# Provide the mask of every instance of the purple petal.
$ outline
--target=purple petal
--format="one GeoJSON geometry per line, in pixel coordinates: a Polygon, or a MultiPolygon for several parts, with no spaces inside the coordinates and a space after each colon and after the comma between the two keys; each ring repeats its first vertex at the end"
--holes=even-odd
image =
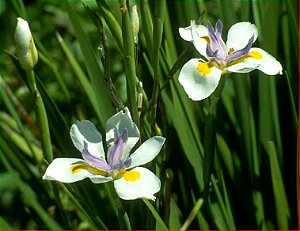
{"type": "Polygon", "coordinates": [[[128,139],[128,131],[126,127],[121,133],[116,129],[114,130],[115,136],[115,143],[109,148],[108,153],[108,162],[110,166],[114,168],[123,167],[121,162],[124,153],[124,149],[128,139]]]}
{"type": "Polygon", "coordinates": [[[221,20],[218,20],[215,27],[216,28],[216,32],[220,35],[222,35],[222,31],[223,25],[221,20]]]}
{"type": "Polygon", "coordinates": [[[254,40],[254,36],[252,36],[249,40],[246,46],[243,48],[239,50],[233,52],[226,58],[226,62],[230,62],[244,55],[248,54],[252,46],[254,40]]]}
{"type": "Polygon", "coordinates": [[[82,151],[82,156],[85,161],[92,166],[96,167],[97,168],[105,171],[109,171],[110,170],[110,166],[106,163],[106,161],[100,158],[98,158],[92,155],[88,150],[88,143],[84,141],[84,147],[82,151]]]}
{"type": "Polygon", "coordinates": [[[223,25],[221,21],[219,19],[216,24],[215,29],[212,26],[210,22],[209,21],[207,26],[208,30],[208,33],[210,41],[210,42],[207,47],[207,54],[208,56],[216,59],[217,60],[225,60],[226,54],[226,46],[222,38],[222,29],[223,25]]]}

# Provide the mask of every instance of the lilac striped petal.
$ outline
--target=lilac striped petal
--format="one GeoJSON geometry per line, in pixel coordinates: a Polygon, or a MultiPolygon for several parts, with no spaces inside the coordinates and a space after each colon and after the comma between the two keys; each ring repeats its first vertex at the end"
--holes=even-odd
{"type": "MultiPolygon", "coordinates": [[[[108,120],[106,124],[106,139],[108,148],[112,146],[115,142],[115,134],[114,130],[116,129],[120,131],[124,130],[126,128],[128,132],[128,140],[124,149],[124,160],[125,158],[126,160],[129,155],[131,150],[135,145],[138,141],[140,136],[139,130],[135,123],[134,123],[132,119],[129,111],[128,108],[125,108],[124,111],[121,111],[113,116],[109,119],[108,120]]],[[[109,160],[109,158],[106,159],[109,160]]]]}
{"type": "Polygon", "coordinates": [[[219,20],[218,20],[214,29],[212,25],[208,21],[208,27],[207,25],[208,30],[208,34],[209,36],[210,42],[207,47],[207,55],[216,59],[217,60],[224,60],[226,56],[226,47],[224,42],[222,38],[222,29],[223,25],[221,21],[219,20]]]}
{"type": "Polygon", "coordinates": [[[248,54],[252,46],[254,39],[253,35],[249,40],[247,45],[243,48],[239,50],[237,50],[233,52],[226,58],[226,62],[230,62],[244,55],[248,54]]]}
{"type": "Polygon", "coordinates": [[[120,132],[116,129],[114,130],[115,136],[115,143],[109,148],[108,153],[108,162],[110,166],[114,169],[115,168],[121,168],[124,166],[120,166],[118,165],[123,165],[121,161],[122,160],[123,160],[124,149],[126,145],[128,138],[128,132],[127,127],[120,132]]]}
{"type": "Polygon", "coordinates": [[[96,167],[97,168],[105,171],[109,171],[110,169],[110,167],[104,159],[95,157],[95,156],[91,154],[88,150],[88,143],[84,141],[84,147],[82,151],[82,156],[85,161],[92,166],[96,167]]]}

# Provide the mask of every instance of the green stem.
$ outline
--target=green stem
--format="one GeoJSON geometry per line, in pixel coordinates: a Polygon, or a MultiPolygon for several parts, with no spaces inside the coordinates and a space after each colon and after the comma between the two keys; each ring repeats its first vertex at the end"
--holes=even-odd
{"type": "Polygon", "coordinates": [[[115,206],[113,207],[117,208],[117,212],[119,224],[119,228],[122,229],[131,230],[131,225],[127,214],[124,208],[120,199],[115,190],[113,186],[113,183],[110,182],[109,185],[109,190],[112,197],[113,202],[115,206]]]}
{"type": "Polygon", "coordinates": [[[142,201],[143,199],[143,201],[151,212],[161,229],[166,230],[168,230],[168,228],[157,212],[153,206],[148,200],[143,198],[142,201]]]}
{"type": "Polygon", "coordinates": [[[163,28],[165,9],[166,11],[166,4],[165,0],[157,0],[159,1],[155,1],[154,21],[153,30],[153,56],[152,58],[154,74],[154,85],[152,95],[151,121],[153,132],[155,132],[155,120],[156,116],[157,106],[158,95],[160,87],[158,80],[159,80],[159,53],[161,45],[162,39],[163,28]]]}
{"type": "Polygon", "coordinates": [[[27,75],[27,77],[31,91],[34,97],[36,117],[39,125],[41,138],[41,144],[44,156],[44,157],[49,163],[52,161],[53,157],[53,152],[51,143],[50,134],[47,115],[43,101],[39,92],[36,85],[35,76],[33,69],[26,71],[27,75]]]}
{"type": "Polygon", "coordinates": [[[184,230],[188,229],[188,228],[191,224],[198,212],[202,206],[204,201],[201,197],[200,199],[198,199],[189,215],[187,219],[180,229],[180,230],[184,230]]]}
{"type": "Polygon", "coordinates": [[[225,75],[221,77],[220,81],[218,86],[212,95],[211,94],[210,101],[211,99],[210,103],[209,112],[210,113],[214,114],[215,112],[216,106],[221,96],[221,94],[224,88],[226,80],[226,76],[225,75]]]}
{"type": "Polygon", "coordinates": [[[134,48],[133,32],[132,31],[131,24],[129,16],[127,7],[126,0],[121,0],[119,1],[122,17],[122,30],[123,44],[126,44],[126,46],[123,46],[123,50],[125,66],[125,71],[127,79],[128,87],[128,95],[130,106],[130,110],[134,121],[136,122],[138,118],[137,101],[137,87],[136,72],[134,48]]]}

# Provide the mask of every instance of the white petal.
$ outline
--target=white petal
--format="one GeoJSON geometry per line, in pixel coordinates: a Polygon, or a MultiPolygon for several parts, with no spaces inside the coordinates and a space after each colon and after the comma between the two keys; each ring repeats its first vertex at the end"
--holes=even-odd
{"type": "Polygon", "coordinates": [[[166,139],[160,136],[154,136],[146,141],[132,154],[130,156],[131,161],[132,161],[130,166],[128,167],[131,168],[142,165],[149,162],[155,158],[159,153],[166,139]]]}
{"type": "Polygon", "coordinates": [[[253,70],[257,69],[269,75],[273,75],[282,74],[282,67],[280,63],[272,56],[263,50],[259,48],[251,48],[249,52],[249,54],[245,56],[247,58],[240,58],[241,62],[239,62],[233,65],[228,67],[227,70],[231,72],[242,73],[247,73],[253,70]],[[248,55],[252,53],[256,53],[256,55],[252,56],[248,55]]]}
{"type": "Polygon", "coordinates": [[[51,162],[42,178],[45,180],[53,180],[65,183],[70,183],[78,181],[86,178],[92,176],[92,174],[86,170],[82,170],[77,173],[73,174],[71,170],[71,166],[75,163],[85,163],[82,159],[72,158],[56,158],[51,162]]]}
{"type": "Polygon", "coordinates": [[[109,148],[114,142],[114,129],[116,128],[120,131],[124,130],[126,127],[128,131],[128,140],[124,151],[124,155],[125,159],[129,154],[131,149],[132,149],[139,139],[140,135],[138,128],[132,120],[128,108],[125,108],[125,112],[120,111],[116,114],[110,118],[108,120],[106,124],[106,141],[109,148]]]}
{"type": "Polygon", "coordinates": [[[208,31],[206,27],[202,25],[195,25],[195,21],[193,19],[191,22],[191,30],[193,43],[198,52],[205,57],[207,57],[206,52],[206,48],[209,40],[208,39],[208,31]]]}
{"type": "MultiPolygon", "coordinates": [[[[182,38],[187,41],[193,41],[191,29],[191,27],[189,26],[184,28],[182,27],[179,28],[179,33],[182,38]]],[[[197,34],[199,34],[201,37],[208,36],[208,32],[206,27],[202,25],[197,25],[195,26],[197,34]]]]}
{"type": "Polygon", "coordinates": [[[228,67],[227,66],[227,70],[230,72],[239,73],[248,73],[258,68],[260,64],[261,63],[257,60],[253,59],[246,58],[248,59],[245,59],[241,62],[235,64],[228,67]]]}
{"type": "Polygon", "coordinates": [[[254,36],[253,44],[256,40],[258,35],[257,29],[255,25],[250,23],[251,22],[240,22],[235,24],[229,29],[228,34],[226,45],[227,47],[228,52],[230,48],[234,48],[232,49],[237,50],[244,48],[248,43],[252,36],[254,36]]]}
{"type": "Polygon", "coordinates": [[[161,185],[160,181],[155,174],[154,174],[149,170],[145,168],[140,167],[136,167],[128,172],[137,172],[139,175],[139,179],[133,180],[127,180],[123,177],[118,180],[114,181],[114,186],[119,197],[125,200],[131,200],[139,198],[146,198],[151,200],[155,200],[155,198],[154,194],[160,190],[160,185],[161,185]]]}
{"type": "Polygon", "coordinates": [[[105,177],[98,175],[94,175],[90,177],[89,177],[92,182],[97,184],[100,183],[105,183],[113,180],[113,178],[111,177],[105,177]]]}
{"type": "Polygon", "coordinates": [[[93,170],[96,168],[91,167],[85,162],[81,159],[73,158],[56,158],[51,162],[42,178],[45,180],[53,180],[65,183],[70,183],[85,179],[86,178],[92,178],[91,180],[95,183],[103,183],[113,179],[109,178],[111,177],[105,177],[95,173],[99,170],[93,170]],[[86,169],[82,168],[78,168],[78,170],[72,172],[72,167],[73,167],[77,164],[82,165],[86,169]],[[92,172],[91,170],[97,171],[93,173],[92,172]],[[90,171],[86,170],[90,168],[90,171]]]}
{"type": "Polygon", "coordinates": [[[191,59],[183,66],[180,72],[179,77],[179,81],[182,86],[183,86],[185,91],[191,99],[196,101],[204,99],[210,96],[214,91],[217,87],[220,79],[222,71],[215,67],[212,67],[210,72],[208,74],[204,75],[200,73],[197,69],[198,66],[201,60],[195,59],[191,59]]]}
{"type": "Polygon", "coordinates": [[[192,37],[191,30],[190,26],[184,28],[182,27],[179,28],[179,33],[182,38],[187,41],[191,41],[193,40],[192,37]]]}
{"type": "Polygon", "coordinates": [[[259,48],[254,48],[250,49],[250,52],[256,51],[262,55],[262,59],[260,60],[260,64],[258,68],[257,69],[265,73],[265,74],[272,75],[282,74],[282,65],[271,55],[265,51],[259,48]]]}
{"type": "Polygon", "coordinates": [[[88,149],[91,154],[95,156],[100,158],[105,159],[104,149],[103,148],[102,137],[101,135],[93,123],[87,120],[82,120],[84,121],[78,121],[74,124],[71,126],[70,133],[71,138],[74,145],[80,152],[82,152],[84,143],[84,141],[88,143],[88,149]]]}

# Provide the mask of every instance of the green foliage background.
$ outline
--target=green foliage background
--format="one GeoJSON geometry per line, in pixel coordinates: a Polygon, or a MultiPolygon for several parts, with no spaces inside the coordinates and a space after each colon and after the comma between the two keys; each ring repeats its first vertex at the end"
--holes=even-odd
{"type": "Polygon", "coordinates": [[[0,229],[116,229],[130,227],[134,229],[159,229],[167,227],[173,229],[297,229],[298,114],[298,1],[294,0],[192,0],[156,1],[144,0],[127,2],[128,10],[137,3],[140,20],[140,30],[138,44],[133,43],[129,17],[123,1],[86,0],[82,1],[39,0],[33,1],[13,0],[9,1],[1,0],[0,5],[0,66],[0,225],[0,229]],[[41,146],[40,130],[34,112],[36,106],[28,86],[26,75],[15,58],[15,45],[13,39],[17,16],[28,20],[39,54],[39,61],[34,69],[38,87],[45,105],[48,118],[54,157],[80,157],[80,153],[73,147],[69,134],[70,127],[76,120],[87,119],[93,121],[103,134],[106,120],[116,112],[120,102],[129,107],[135,121],[139,125],[143,141],[156,134],[164,136],[167,140],[161,153],[149,166],[162,180],[162,187],[155,204],[144,200],[122,201],[126,217],[120,217],[120,211],[111,194],[109,184],[96,185],[87,180],[71,184],[43,181],[41,177],[47,166],[41,146]],[[188,26],[191,19],[198,19],[204,10],[203,25],[209,20],[213,25],[220,18],[224,24],[223,35],[224,41],[228,30],[235,22],[248,21],[256,24],[259,32],[258,40],[254,45],[267,51],[280,61],[284,70],[283,75],[270,77],[256,70],[248,74],[230,74],[223,78],[225,84],[220,100],[211,97],[199,102],[190,101],[178,81],[179,69],[189,58],[200,56],[189,43],[180,38],[177,28],[188,26]],[[103,67],[97,48],[101,43],[101,34],[94,13],[100,17],[107,37],[106,62],[103,67]],[[139,94],[143,96],[142,115],[138,116],[137,98],[139,94]],[[122,101],[118,101],[107,79],[108,70],[117,94],[122,101]],[[143,90],[137,89],[138,80],[143,83],[143,90]],[[216,109],[210,109],[217,103],[216,109]]]}

